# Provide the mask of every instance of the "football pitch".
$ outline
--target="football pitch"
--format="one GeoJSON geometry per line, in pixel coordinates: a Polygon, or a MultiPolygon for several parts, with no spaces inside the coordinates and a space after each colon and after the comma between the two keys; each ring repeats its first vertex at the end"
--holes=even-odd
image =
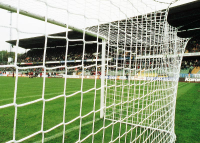
{"type": "MultiPolygon", "coordinates": [[[[17,86],[18,86],[16,102],[19,106],[17,109],[16,132],[16,139],[18,140],[41,130],[41,124],[45,125],[44,126],[43,130],[48,132],[44,134],[45,141],[54,143],[57,142],[62,142],[62,136],[63,126],[59,126],[59,127],[50,131],[55,126],[63,122],[64,102],[63,94],[64,84],[64,79],[58,78],[46,78],[45,83],[45,92],[43,89],[43,78],[19,78],[17,86]],[[43,91],[44,92],[44,96],[47,101],[45,102],[44,117],[43,116],[43,101],[41,99],[43,91]],[[59,95],[62,95],[58,98],[51,99],[59,95]],[[32,104],[26,105],[30,102],[35,102],[32,104]],[[44,118],[44,122],[42,122],[42,118],[44,118]]],[[[179,83],[176,107],[175,132],[177,136],[177,142],[180,143],[186,142],[191,143],[200,142],[199,132],[200,133],[200,83],[179,83]]],[[[95,80],[89,79],[83,79],[83,84],[80,79],[67,79],[66,94],[70,96],[66,100],[65,122],[68,122],[80,116],[80,106],[82,106],[81,114],[84,115],[92,111],[93,109],[98,110],[100,106],[100,90],[88,90],[94,88],[95,80]],[[82,84],[84,85],[82,91],[87,91],[87,94],[82,94],[78,92],[81,90],[81,84],[82,84]],[[74,97],[73,93],[78,93],[74,97]],[[84,102],[80,105],[81,100],[84,102]]],[[[4,142],[12,140],[13,132],[13,126],[15,107],[12,106],[0,109],[0,142],[4,142]]],[[[0,77],[0,106],[13,103],[13,99],[15,83],[15,78],[9,77],[0,77]]],[[[96,112],[97,113],[88,115],[87,118],[82,118],[82,123],[81,139],[85,137],[92,132],[96,132],[101,128],[103,123],[102,119],[99,119],[100,113],[96,112]],[[95,118],[95,128],[91,127],[95,118]]],[[[73,142],[77,141],[79,134],[79,128],[80,120],[76,120],[70,123],[65,126],[65,142],[73,142]]],[[[102,131],[100,131],[94,136],[93,135],[84,142],[91,142],[92,138],[94,137],[94,142],[102,142],[102,131]]],[[[42,137],[41,133],[23,142],[40,142],[42,137]]],[[[110,140],[110,135],[106,137],[106,134],[111,134],[113,128],[111,127],[105,130],[105,140],[110,140]]],[[[116,132],[113,133],[115,138],[119,135],[119,129],[120,124],[115,124],[116,132]]],[[[129,127],[121,125],[121,132],[125,132],[129,127]]],[[[100,88],[101,81],[97,79],[96,88],[100,88]]],[[[106,120],[105,124],[109,124],[111,122],[106,120]]],[[[122,143],[125,139],[121,138],[122,143]]]]}

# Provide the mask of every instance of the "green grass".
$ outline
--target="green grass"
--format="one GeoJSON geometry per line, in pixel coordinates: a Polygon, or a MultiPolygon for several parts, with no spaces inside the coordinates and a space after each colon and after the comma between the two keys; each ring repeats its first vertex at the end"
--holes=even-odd
{"type": "MultiPolygon", "coordinates": [[[[176,116],[175,130],[177,137],[177,143],[190,142],[200,142],[199,134],[200,130],[200,84],[194,83],[179,83],[179,87],[177,99],[176,116]]],[[[41,130],[43,106],[43,101],[41,101],[28,105],[17,108],[16,133],[16,141],[29,135],[41,130]]],[[[95,90],[82,94],[78,93],[73,96],[66,98],[65,122],[72,120],[80,115],[80,106],[82,106],[81,114],[82,116],[87,114],[94,109],[98,110],[100,106],[100,90],[96,90],[96,98],[94,98],[95,90]],[[83,101],[81,105],[81,96],[83,101]]],[[[18,78],[16,103],[19,105],[32,101],[41,99],[43,91],[43,78],[18,78]]],[[[57,125],[63,121],[64,97],[60,97],[51,101],[45,101],[44,120],[44,129],[45,131],[57,125]]],[[[0,142],[5,142],[13,139],[13,128],[15,108],[13,106],[0,109],[0,142]]],[[[0,77],[0,106],[13,103],[14,88],[15,82],[15,78],[9,77],[0,77]]],[[[100,131],[95,135],[88,138],[85,142],[91,142],[93,138],[94,142],[101,142],[103,131],[105,132],[105,142],[110,141],[111,140],[112,128],[114,128],[113,139],[114,139],[128,130],[131,129],[131,126],[115,122],[114,125],[100,131]],[[119,127],[122,130],[119,132],[119,127]]],[[[48,100],[58,95],[62,95],[64,91],[64,79],[56,78],[46,78],[44,94],[44,98],[48,100]]],[[[124,113],[126,116],[126,111],[132,112],[137,112],[138,109],[148,107],[148,108],[141,113],[140,112],[138,121],[140,122],[141,117],[146,117],[146,114],[151,114],[150,109],[155,111],[155,107],[147,106],[149,104],[153,105],[153,101],[157,100],[156,92],[152,98],[146,97],[141,97],[142,100],[147,101],[141,107],[140,100],[136,100],[134,105],[129,104],[130,108],[126,108],[127,104],[116,106],[116,108],[124,108],[124,113]]],[[[81,140],[93,131],[93,125],[92,121],[95,116],[96,121],[94,123],[94,133],[103,127],[103,120],[99,119],[100,113],[96,112],[95,114],[93,113],[82,119],[81,140]]],[[[66,132],[65,137],[65,142],[74,142],[78,140],[79,132],[80,119],[78,119],[73,122],[66,125],[65,128],[66,132]]],[[[47,142],[62,142],[62,138],[63,126],[59,126],[59,127],[43,135],[47,142]]],[[[137,82],[138,86],[134,87],[134,91],[130,90],[135,95],[134,99],[140,97],[143,93],[145,94],[149,93],[151,87],[152,89],[154,84],[150,82],[143,85],[144,82],[137,82]],[[140,84],[141,89],[138,88],[140,84]]],[[[66,95],[70,95],[81,90],[81,79],[67,79],[66,95]]],[[[145,130],[137,127],[119,140],[122,142],[130,142],[131,135],[135,138],[135,133],[141,132],[145,130]]],[[[83,91],[87,91],[89,89],[94,88],[95,80],[87,79],[83,79],[83,91]]],[[[41,133],[29,139],[23,142],[30,142],[41,141],[42,135],[41,133]]],[[[145,136],[149,136],[151,132],[148,128],[143,135],[138,138],[142,141],[145,140],[145,136]]],[[[125,86],[123,100],[128,99],[127,88],[125,86]]],[[[120,95],[122,88],[117,86],[117,91],[114,95],[120,95]]],[[[163,96],[162,104],[163,104],[171,98],[163,96]]],[[[142,124],[152,123],[153,117],[147,120],[142,124]]],[[[111,87],[109,92],[111,97],[113,96],[114,87],[111,87]]],[[[100,80],[97,80],[96,88],[100,88],[100,80]]],[[[116,96],[116,103],[119,103],[121,96],[116,96]]],[[[109,125],[111,121],[106,120],[104,125],[109,125]]],[[[157,83],[157,88],[160,88],[158,86],[166,83],[157,83]]],[[[117,114],[115,114],[116,118],[121,116],[117,114]]],[[[112,86],[113,80],[109,81],[112,86]]],[[[152,124],[160,124],[159,120],[158,122],[152,124]]],[[[163,117],[160,121],[165,120],[163,117]]],[[[115,84],[119,86],[119,83],[115,84]]]]}
{"type": "Polygon", "coordinates": [[[200,96],[200,83],[179,83],[179,85],[177,99],[175,122],[175,132],[177,136],[177,143],[199,143],[200,141],[200,96]]]}

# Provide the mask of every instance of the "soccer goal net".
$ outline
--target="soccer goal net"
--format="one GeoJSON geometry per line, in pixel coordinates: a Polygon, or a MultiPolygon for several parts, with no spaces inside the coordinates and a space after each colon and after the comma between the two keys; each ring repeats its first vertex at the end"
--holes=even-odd
{"type": "Polygon", "coordinates": [[[0,0],[0,14],[2,12],[0,25],[1,33],[1,37],[9,37],[5,41],[11,44],[15,53],[13,61],[0,64],[0,142],[153,142],[175,142],[176,138],[174,127],[176,99],[180,68],[183,54],[187,40],[177,37],[177,29],[168,24],[167,19],[169,8],[175,1],[163,0],[0,0]],[[24,54],[19,55],[21,48],[28,49],[24,54]]]}

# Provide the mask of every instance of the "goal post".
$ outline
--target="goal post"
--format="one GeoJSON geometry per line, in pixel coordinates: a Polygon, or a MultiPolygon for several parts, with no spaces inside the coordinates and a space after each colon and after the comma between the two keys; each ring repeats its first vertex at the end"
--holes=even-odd
{"type": "Polygon", "coordinates": [[[160,0],[43,0],[0,0],[0,14],[4,10],[13,12],[13,22],[12,26],[0,21],[0,30],[11,29],[14,31],[12,40],[7,39],[3,40],[13,45],[15,50],[15,61],[11,63],[0,65],[0,87],[0,126],[0,142],[117,142],[167,142],[174,143],[176,139],[174,127],[175,125],[175,117],[176,97],[181,63],[183,55],[188,39],[179,38],[177,35],[177,29],[171,26],[167,22],[169,7],[177,1],[160,0]],[[20,47],[29,49],[28,52],[19,56],[18,54],[20,47]],[[55,32],[57,26],[62,27],[62,33],[55,32]],[[26,78],[31,72],[38,78],[26,78]],[[3,87],[8,86],[15,91],[13,92],[8,91],[8,89],[3,87]],[[30,20],[35,20],[33,24],[27,24],[30,20]],[[10,71],[14,69],[15,73],[10,71]]]}

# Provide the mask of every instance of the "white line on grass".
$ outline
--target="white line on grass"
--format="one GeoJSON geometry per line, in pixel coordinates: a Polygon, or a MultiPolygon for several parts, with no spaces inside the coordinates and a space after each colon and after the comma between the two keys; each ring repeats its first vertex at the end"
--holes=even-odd
{"type": "MultiPolygon", "coordinates": [[[[63,132],[59,132],[61,133],[58,133],[52,136],[48,137],[44,139],[44,142],[47,142],[55,138],[59,137],[63,135],[63,132]]],[[[65,131],[65,134],[69,133],[80,128],[80,125],[79,125],[77,126],[76,126],[65,131]]],[[[88,125],[93,123],[93,121],[88,121],[90,122],[87,122],[81,125],[81,127],[88,125]]],[[[33,142],[36,143],[40,143],[43,141],[41,140],[39,141],[33,142]]],[[[94,121],[96,121],[100,120],[100,118],[98,118],[94,121]]]]}
{"type": "MultiPolygon", "coordinates": [[[[17,97],[17,99],[29,98],[34,97],[42,96],[42,94],[40,95],[35,95],[22,97],[17,97]]],[[[48,95],[59,94],[57,95],[64,93],[62,92],[57,93],[59,92],[55,93],[44,94],[46,95],[44,96],[48,95]]],[[[13,98],[6,98],[8,99],[4,99],[0,100],[0,103],[2,101],[13,100],[13,98]]],[[[69,91],[70,92],[65,92],[67,93],[71,93],[72,91],[69,91]]],[[[75,92],[77,91],[73,91],[74,92],[75,92]]]]}
{"type": "Polygon", "coordinates": [[[186,84],[178,85],[178,89],[179,88],[187,84],[188,83],[184,83],[186,84]]]}

